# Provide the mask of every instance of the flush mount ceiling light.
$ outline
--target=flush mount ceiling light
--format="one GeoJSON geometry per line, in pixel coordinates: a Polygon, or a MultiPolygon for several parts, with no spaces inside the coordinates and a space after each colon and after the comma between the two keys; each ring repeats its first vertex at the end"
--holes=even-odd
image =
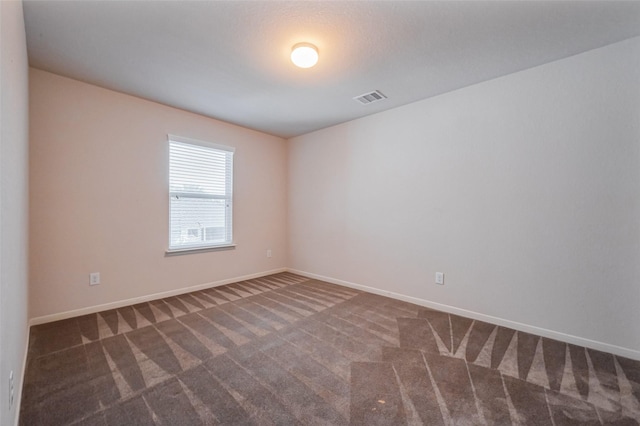
{"type": "Polygon", "coordinates": [[[307,43],[299,43],[293,46],[291,54],[291,61],[297,66],[301,68],[308,68],[313,67],[317,63],[318,59],[318,52],[317,48],[313,44],[307,43]]]}

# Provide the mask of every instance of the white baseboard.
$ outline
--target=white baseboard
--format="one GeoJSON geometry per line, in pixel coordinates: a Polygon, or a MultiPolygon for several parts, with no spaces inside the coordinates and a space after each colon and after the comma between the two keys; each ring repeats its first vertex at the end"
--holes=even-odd
{"type": "Polygon", "coordinates": [[[13,407],[12,409],[16,410],[14,417],[14,426],[18,426],[19,424],[20,413],[22,393],[23,389],[27,363],[27,358],[30,338],[29,331],[29,327],[26,328],[27,337],[25,340],[25,345],[23,355],[23,359],[21,371],[19,376],[14,376],[14,398],[13,407]],[[20,380],[16,383],[15,381],[16,379],[20,380]]]}
{"type": "Polygon", "coordinates": [[[584,338],[555,331],[479,313],[463,309],[397,293],[316,274],[289,268],[286,271],[310,278],[348,287],[404,301],[449,313],[458,315],[478,320],[545,337],[605,352],[640,361],[640,351],[584,338]]]}
{"type": "Polygon", "coordinates": [[[29,321],[30,326],[37,325],[70,318],[103,311],[155,300],[179,295],[196,291],[261,277],[268,275],[284,272],[288,270],[287,268],[279,268],[277,269],[236,277],[174,290],[117,301],[108,303],[54,314],[31,318],[29,321]]]}
{"type": "Polygon", "coordinates": [[[29,324],[31,326],[98,312],[178,295],[269,275],[288,271],[299,275],[332,283],[404,301],[458,315],[553,339],[606,352],[640,361],[640,351],[559,332],[509,320],[479,313],[402,294],[350,282],[304,271],[288,268],[279,268],[273,270],[242,276],[154,294],[127,299],[75,310],[37,317],[30,319],[29,324]]]}

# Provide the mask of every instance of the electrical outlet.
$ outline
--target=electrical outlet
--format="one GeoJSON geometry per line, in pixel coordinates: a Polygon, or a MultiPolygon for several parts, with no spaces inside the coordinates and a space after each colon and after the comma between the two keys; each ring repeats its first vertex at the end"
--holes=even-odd
{"type": "Polygon", "coordinates": [[[272,251],[271,249],[267,249],[266,252],[266,254],[267,258],[271,258],[272,256],[272,251]]]}
{"type": "Polygon", "coordinates": [[[98,272],[93,272],[95,273],[90,273],[90,280],[89,285],[91,285],[91,286],[100,284],[100,273],[98,272]]]}
{"type": "Polygon", "coordinates": [[[444,273],[442,272],[436,272],[435,275],[435,283],[440,285],[444,285],[444,273]]]}
{"type": "Polygon", "coordinates": [[[12,408],[14,400],[14,375],[13,371],[10,371],[9,378],[9,408],[12,408]]]}

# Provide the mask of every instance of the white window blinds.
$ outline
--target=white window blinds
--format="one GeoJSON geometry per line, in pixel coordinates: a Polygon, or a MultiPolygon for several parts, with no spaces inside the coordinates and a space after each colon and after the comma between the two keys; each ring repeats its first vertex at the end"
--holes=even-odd
{"type": "Polygon", "coordinates": [[[193,248],[204,248],[228,245],[232,244],[232,202],[233,148],[221,146],[169,135],[169,167],[170,225],[169,250],[181,250],[193,248]]]}

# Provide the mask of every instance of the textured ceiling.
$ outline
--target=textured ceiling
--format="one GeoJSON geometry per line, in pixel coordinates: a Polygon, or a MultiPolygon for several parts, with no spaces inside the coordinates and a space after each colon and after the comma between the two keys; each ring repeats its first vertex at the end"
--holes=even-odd
{"type": "Polygon", "coordinates": [[[26,1],[24,6],[30,66],[283,137],[291,137],[429,97],[640,35],[640,2],[526,2],[417,2],[383,2],[175,1],[26,1]],[[320,60],[317,66],[307,70],[295,68],[288,59],[292,44],[309,41],[319,47],[320,60]],[[366,106],[352,101],[353,97],[376,89],[388,96],[387,100],[366,106]]]}

